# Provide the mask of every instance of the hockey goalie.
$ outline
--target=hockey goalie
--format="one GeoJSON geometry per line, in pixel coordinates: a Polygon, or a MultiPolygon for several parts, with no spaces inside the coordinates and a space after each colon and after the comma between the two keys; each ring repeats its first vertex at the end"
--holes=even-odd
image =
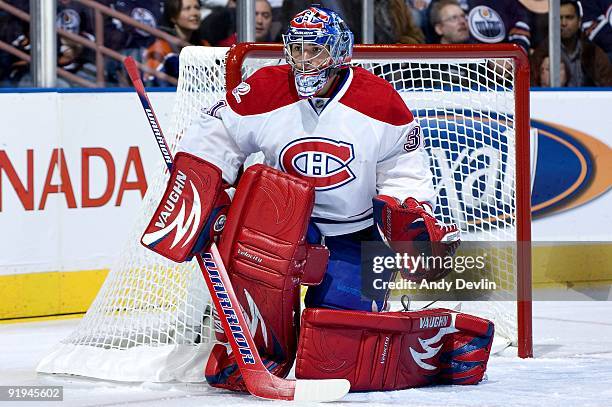
{"type": "MultiPolygon", "coordinates": [[[[476,384],[484,378],[494,332],[492,321],[438,307],[414,311],[387,312],[387,290],[363,291],[362,241],[382,241],[392,250],[398,250],[399,242],[429,242],[441,244],[451,254],[460,241],[457,226],[438,223],[432,212],[434,193],[432,177],[419,126],[399,94],[387,82],[360,68],[350,66],[354,36],[338,14],[328,9],[313,6],[294,16],[283,39],[287,65],[262,68],[203,113],[183,137],[164,196],[142,239],[144,245],[175,261],[185,261],[216,242],[260,355],[270,373],[285,378],[295,362],[295,376],[307,379],[346,378],[354,391],[392,390],[435,384],[476,384]],[[265,162],[240,171],[248,155],[262,151],[265,162]],[[303,313],[300,308],[300,285],[308,286],[303,313]],[[236,188],[232,199],[226,191],[230,185],[236,188]],[[195,227],[185,231],[186,216],[195,227]]],[[[246,392],[245,383],[221,330],[205,369],[206,379],[212,386],[246,392]]],[[[388,281],[395,277],[391,270],[382,276],[388,281]]],[[[428,277],[427,270],[421,270],[421,278],[428,277]]]]}

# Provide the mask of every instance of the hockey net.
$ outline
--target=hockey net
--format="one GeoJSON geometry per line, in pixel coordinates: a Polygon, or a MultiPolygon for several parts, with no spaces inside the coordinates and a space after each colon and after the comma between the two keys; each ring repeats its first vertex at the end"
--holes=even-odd
{"type": "MultiPolygon", "coordinates": [[[[480,241],[492,245],[489,262],[498,282],[508,295],[481,301],[462,301],[462,310],[494,320],[497,336],[507,343],[517,346],[519,355],[525,357],[531,355],[530,247],[518,243],[530,241],[529,188],[529,125],[528,77],[525,54],[510,45],[488,46],[355,46],[354,62],[389,81],[400,93],[421,125],[435,180],[437,196],[436,214],[443,222],[456,222],[462,231],[462,240],[480,241]],[[503,248],[494,242],[507,242],[503,248]]],[[[211,300],[195,261],[178,265],[144,249],[138,242],[157,205],[167,181],[167,172],[160,159],[159,176],[150,184],[141,212],[120,258],[109,274],[95,300],[74,332],[60,343],[39,363],[38,372],[68,374],[120,381],[204,381],[203,368],[214,340],[211,300]]],[[[222,98],[226,87],[233,88],[245,77],[264,65],[283,63],[280,45],[250,45],[237,47],[226,59],[227,48],[189,47],[182,50],[180,75],[172,127],[165,135],[172,150],[199,113],[222,98]]]]}

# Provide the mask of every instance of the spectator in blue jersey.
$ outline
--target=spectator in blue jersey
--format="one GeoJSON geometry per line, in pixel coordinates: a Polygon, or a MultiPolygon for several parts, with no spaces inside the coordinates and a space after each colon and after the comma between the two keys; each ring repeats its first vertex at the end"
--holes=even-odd
{"type": "MultiPolygon", "coordinates": [[[[107,5],[116,10],[141,23],[154,28],[159,28],[163,13],[163,0],[104,0],[107,5]]],[[[123,50],[130,50],[141,51],[130,54],[135,58],[140,61],[142,60],[142,52],[154,42],[155,38],[147,32],[133,27],[114,18],[110,20],[113,25],[109,27],[113,32],[113,38],[114,44],[110,44],[114,49],[123,50]]]]}
{"type": "Polygon", "coordinates": [[[472,38],[476,41],[482,43],[492,43],[509,42],[519,44],[528,52],[531,45],[530,20],[530,15],[527,9],[516,0],[467,0],[468,25],[472,38]]]}
{"type": "MultiPolygon", "coordinates": [[[[60,53],[58,55],[58,66],[78,76],[91,82],[95,82],[96,77],[95,54],[93,50],[84,46],[65,37],[61,36],[59,38],[60,53]]],[[[56,26],[66,31],[80,36],[91,41],[95,41],[93,21],[93,12],[90,8],[73,0],[58,0],[57,5],[56,26]]]]}
{"type": "Polygon", "coordinates": [[[540,44],[544,39],[548,37],[548,24],[549,0],[519,0],[520,3],[527,9],[530,14],[530,22],[531,44],[532,49],[540,44]]]}
{"type": "MultiPolygon", "coordinates": [[[[124,23],[118,19],[114,18],[110,18],[106,20],[105,29],[105,46],[116,50],[127,56],[131,56],[139,62],[143,62],[145,50],[155,41],[155,37],[145,31],[124,23]]],[[[101,0],[102,3],[128,16],[141,23],[154,28],[160,28],[160,24],[163,14],[163,5],[162,0],[101,0]]],[[[124,74],[123,69],[120,63],[114,60],[110,60],[107,65],[107,78],[108,82],[125,86],[129,86],[129,82],[124,74]]]]}
{"type": "Polygon", "coordinates": [[[604,50],[607,54],[610,61],[612,62],[612,0],[588,0],[581,3],[584,14],[583,18],[582,29],[585,33],[588,39],[604,50]]]}
{"type": "MultiPolygon", "coordinates": [[[[59,67],[82,78],[93,82],[96,78],[96,72],[94,62],[94,52],[88,48],[63,36],[58,36],[57,41],[58,50],[57,61],[59,67]]],[[[92,41],[96,40],[94,36],[93,18],[91,10],[87,7],[73,0],[57,0],[56,26],[60,29],[92,41]]],[[[12,45],[25,53],[30,53],[29,25],[9,15],[6,22],[1,24],[2,40],[12,45]]],[[[33,82],[29,63],[18,58],[12,56],[3,58],[11,65],[4,68],[0,74],[4,77],[3,86],[29,87],[33,86],[33,82]]],[[[29,13],[29,2],[25,0],[11,0],[9,3],[24,11],[29,13]]],[[[57,78],[56,87],[80,86],[72,83],[63,78],[57,78]]]]}

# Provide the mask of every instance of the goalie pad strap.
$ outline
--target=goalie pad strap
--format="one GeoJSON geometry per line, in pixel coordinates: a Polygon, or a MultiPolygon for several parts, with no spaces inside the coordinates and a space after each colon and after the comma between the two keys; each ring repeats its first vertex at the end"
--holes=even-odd
{"type": "MultiPolygon", "coordinates": [[[[326,267],[327,251],[324,247],[306,246],[305,237],[314,202],[314,187],[306,181],[263,165],[255,165],[248,168],[242,176],[236,191],[224,231],[219,241],[219,249],[258,350],[262,359],[271,372],[283,378],[287,375],[294,361],[297,344],[297,332],[299,325],[299,307],[300,281],[307,271],[306,282],[315,283],[321,279],[326,267]]],[[[237,390],[245,390],[239,371],[234,369],[233,355],[227,356],[223,349],[218,348],[207,364],[206,377],[211,385],[237,390]]]]}
{"type": "Polygon", "coordinates": [[[330,254],[328,249],[324,246],[316,244],[307,244],[304,247],[306,251],[306,260],[303,269],[303,273],[301,279],[301,284],[307,286],[319,285],[322,281],[325,275],[330,254]]]}
{"type": "Polygon", "coordinates": [[[345,378],[351,382],[351,391],[368,391],[395,390],[439,383],[470,384],[480,382],[485,372],[493,336],[493,324],[483,319],[445,309],[436,309],[408,312],[377,313],[360,311],[345,311],[309,308],[303,312],[296,366],[296,377],[302,379],[320,379],[345,378]]]}

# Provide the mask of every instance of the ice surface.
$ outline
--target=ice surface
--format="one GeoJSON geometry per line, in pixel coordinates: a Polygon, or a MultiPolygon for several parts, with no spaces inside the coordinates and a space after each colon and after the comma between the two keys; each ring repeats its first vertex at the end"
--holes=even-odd
{"type": "MultiPolygon", "coordinates": [[[[476,386],[440,386],[391,392],[361,393],[350,394],[334,406],[462,406],[612,406],[612,302],[605,301],[589,302],[566,301],[562,302],[534,302],[534,359],[524,360],[517,358],[511,349],[491,358],[486,381],[476,386]]],[[[59,341],[73,330],[79,320],[64,320],[0,325],[0,385],[64,385],[64,402],[42,403],[2,402],[0,407],[12,405],[91,406],[197,406],[270,405],[270,402],[256,399],[250,396],[210,388],[204,383],[187,384],[183,383],[160,384],[154,383],[120,383],[61,376],[39,375],[34,371],[38,361],[59,341]]]]}

